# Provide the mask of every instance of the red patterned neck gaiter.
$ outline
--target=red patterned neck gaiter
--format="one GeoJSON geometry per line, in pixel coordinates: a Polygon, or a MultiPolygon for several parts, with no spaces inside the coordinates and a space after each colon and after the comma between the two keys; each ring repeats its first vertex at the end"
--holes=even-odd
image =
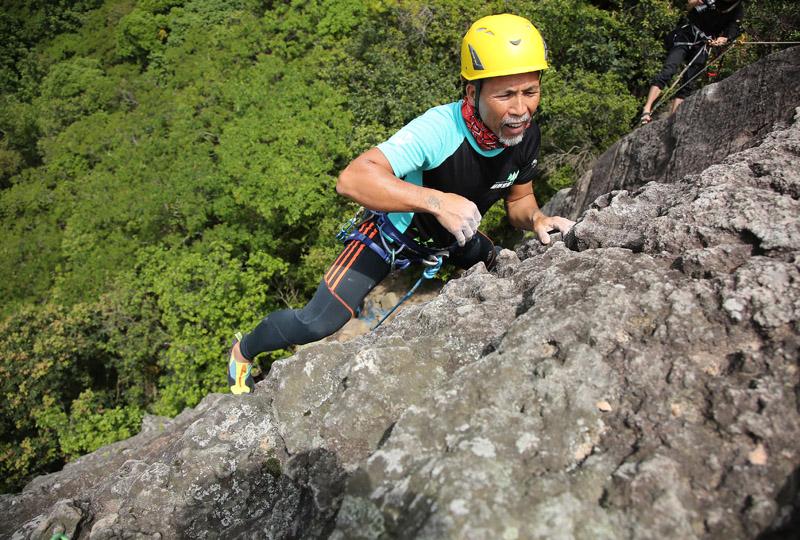
{"type": "Polygon", "coordinates": [[[475,114],[475,109],[465,97],[461,107],[461,112],[462,116],[465,121],[467,126],[478,144],[484,150],[490,150],[505,147],[499,140],[496,134],[489,129],[475,114]]]}

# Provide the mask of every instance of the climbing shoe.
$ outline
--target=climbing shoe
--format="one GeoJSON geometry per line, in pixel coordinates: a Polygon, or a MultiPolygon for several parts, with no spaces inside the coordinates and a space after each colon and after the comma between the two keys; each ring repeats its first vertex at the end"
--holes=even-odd
{"type": "Polygon", "coordinates": [[[252,365],[251,363],[237,361],[233,353],[233,349],[238,342],[242,339],[242,334],[237,332],[235,336],[230,350],[228,372],[227,376],[228,380],[228,385],[232,393],[237,395],[247,393],[252,393],[255,387],[254,380],[251,373],[252,365]]]}

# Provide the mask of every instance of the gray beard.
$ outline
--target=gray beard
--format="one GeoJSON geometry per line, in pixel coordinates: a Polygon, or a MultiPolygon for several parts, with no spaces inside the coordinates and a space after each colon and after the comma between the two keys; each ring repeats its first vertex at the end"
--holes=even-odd
{"type": "Polygon", "coordinates": [[[514,146],[520,143],[524,137],[524,132],[517,136],[512,138],[508,138],[498,135],[498,139],[504,146],[509,147],[514,146]]]}
{"type": "MultiPolygon", "coordinates": [[[[496,134],[499,140],[503,145],[507,147],[514,146],[520,143],[524,137],[525,131],[524,131],[519,135],[512,138],[507,138],[503,136],[499,133],[496,134]]],[[[517,117],[509,117],[506,121],[502,122],[499,131],[502,132],[502,127],[509,123],[528,122],[531,118],[529,114],[527,114],[517,117]]]]}

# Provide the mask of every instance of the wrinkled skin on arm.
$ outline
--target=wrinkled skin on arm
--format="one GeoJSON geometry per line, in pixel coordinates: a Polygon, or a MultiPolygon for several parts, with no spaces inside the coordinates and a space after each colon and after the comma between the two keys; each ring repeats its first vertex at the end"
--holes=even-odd
{"type": "Polygon", "coordinates": [[[365,207],[376,211],[389,212],[422,212],[434,215],[443,227],[454,235],[459,245],[463,246],[477,232],[481,217],[477,207],[473,202],[459,195],[412,184],[396,177],[388,160],[378,148],[372,148],[353,160],[340,175],[336,187],[338,193],[355,201],[365,207]]]}

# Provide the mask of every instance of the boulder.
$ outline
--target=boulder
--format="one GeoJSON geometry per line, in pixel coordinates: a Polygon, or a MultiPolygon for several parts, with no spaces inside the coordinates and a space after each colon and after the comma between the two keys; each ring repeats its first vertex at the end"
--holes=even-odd
{"type": "Polygon", "coordinates": [[[545,213],[577,219],[598,197],[615,190],[637,188],[651,181],[676,182],[688,174],[696,174],[734,153],[756,145],[778,124],[785,124],[791,120],[793,110],[800,102],[800,47],[794,47],[765,57],[718,83],[708,85],[688,98],[673,115],[655,121],[634,131],[611,146],[578,181],[573,188],[563,190],[545,206],[545,213]]]}

